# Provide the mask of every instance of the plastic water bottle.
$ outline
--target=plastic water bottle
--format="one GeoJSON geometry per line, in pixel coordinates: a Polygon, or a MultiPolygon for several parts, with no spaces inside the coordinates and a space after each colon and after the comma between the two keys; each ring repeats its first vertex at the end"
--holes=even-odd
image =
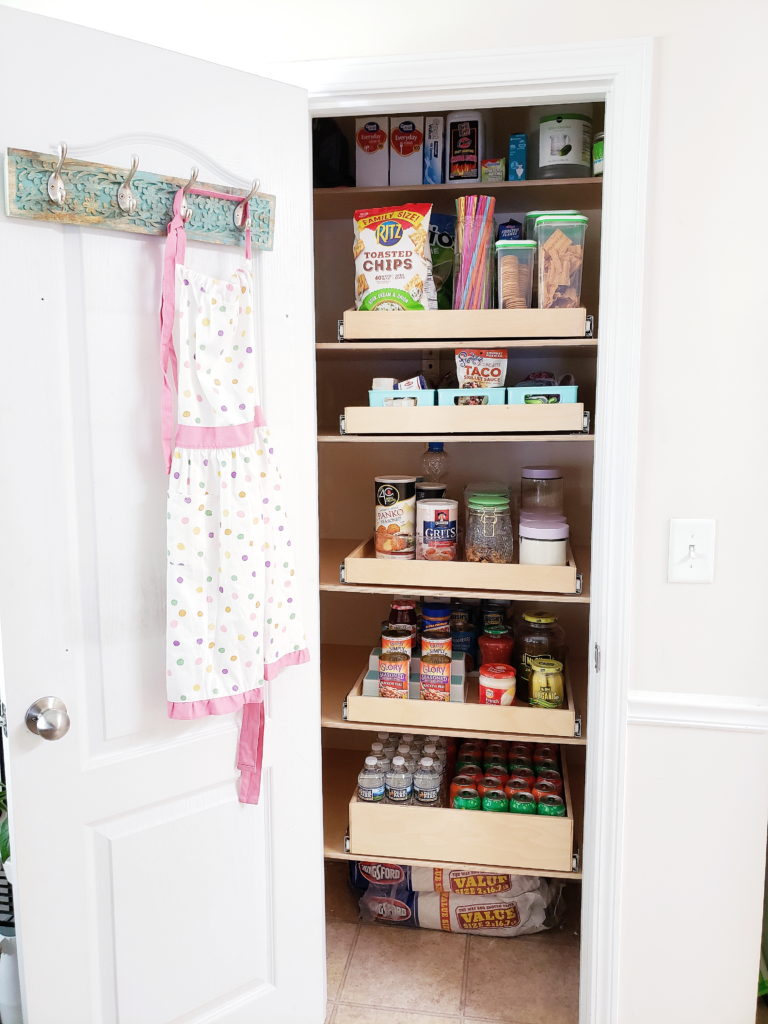
{"type": "Polygon", "coordinates": [[[385,776],[379,765],[375,756],[371,755],[365,758],[365,764],[358,776],[358,799],[366,802],[380,802],[384,800],[385,794],[385,776]]]}
{"type": "Polygon", "coordinates": [[[435,767],[441,776],[445,769],[444,759],[434,744],[425,744],[422,751],[422,757],[426,757],[431,758],[435,767]]]}
{"type": "Polygon", "coordinates": [[[421,463],[423,476],[426,482],[443,482],[448,471],[449,459],[444,450],[444,442],[428,442],[428,449],[423,453],[421,463]]]}
{"type": "Polygon", "coordinates": [[[396,750],[397,744],[393,738],[389,733],[383,733],[381,732],[377,734],[378,742],[382,743],[383,749],[385,756],[391,759],[396,750]]]}
{"type": "Polygon", "coordinates": [[[403,757],[407,770],[413,773],[417,765],[417,760],[408,743],[401,743],[398,747],[397,754],[403,757]]]}
{"type": "Polygon", "coordinates": [[[415,739],[414,734],[404,733],[401,737],[401,743],[411,746],[413,745],[415,739]]]}
{"type": "Polygon", "coordinates": [[[423,757],[414,776],[413,785],[415,803],[421,806],[440,806],[440,775],[431,757],[423,757]]]}
{"type": "Polygon", "coordinates": [[[398,755],[393,758],[392,767],[385,777],[386,802],[401,805],[412,803],[413,783],[413,775],[408,769],[402,756],[398,755]]]}
{"type": "Polygon", "coordinates": [[[383,744],[380,742],[374,742],[371,747],[371,756],[373,756],[377,759],[377,763],[380,770],[385,773],[391,768],[391,756],[387,756],[384,751],[383,744]]]}

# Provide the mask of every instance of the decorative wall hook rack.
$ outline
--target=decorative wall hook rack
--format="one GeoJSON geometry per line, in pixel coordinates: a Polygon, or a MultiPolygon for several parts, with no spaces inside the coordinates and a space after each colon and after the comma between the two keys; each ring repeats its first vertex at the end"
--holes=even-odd
{"type": "MultiPolygon", "coordinates": [[[[146,234],[165,235],[173,213],[173,200],[179,188],[192,185],[238,197],[243,189],[196,181],[197,169],[190,181],[138,170],[138,157],[133,157],[131,169],[116,167],[67,158],[66,143],[61,143],[59,156],[10,148],[6,151],[6,210],[7,216],[146,234]]],[[[257,192],[258,181],[233,211],[231,201],[184,192],[184,203],[189,215],[186,231],[188,238],[218,244],[243,245],[245,221],[250,220],[252,245],[255,249],[272,250],[274,236],[275,196],[257,192]],[[241,209],[241,225],[236,222],[241,209]]]]}

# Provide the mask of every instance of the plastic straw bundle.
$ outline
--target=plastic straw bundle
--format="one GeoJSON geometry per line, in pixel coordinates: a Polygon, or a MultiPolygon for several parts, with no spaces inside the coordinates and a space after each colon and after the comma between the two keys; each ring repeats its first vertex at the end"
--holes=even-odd
{"type": "Polygon", "coordinates": [[[493,251],[495,198],[482,195],[470,195],[457,198],[456,202],[457,216],[455,246],[453,309],[474,309],[489,308],[493,307],[493,251]]]}

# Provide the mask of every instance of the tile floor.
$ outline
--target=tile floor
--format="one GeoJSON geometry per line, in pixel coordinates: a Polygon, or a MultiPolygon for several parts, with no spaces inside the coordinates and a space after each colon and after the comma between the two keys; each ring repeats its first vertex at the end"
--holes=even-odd
{"type": "Polygon", "coordinates": [[[357,917],[357,898],[347,886],[347,864],[328,861],[326,867],[328,998],[326,1024],[543,1024],[576,1024],[578,1017],[578,907],[573,902],[563,930],[513,939],[466,936],[380,924],[361,924],[357,917]]]}

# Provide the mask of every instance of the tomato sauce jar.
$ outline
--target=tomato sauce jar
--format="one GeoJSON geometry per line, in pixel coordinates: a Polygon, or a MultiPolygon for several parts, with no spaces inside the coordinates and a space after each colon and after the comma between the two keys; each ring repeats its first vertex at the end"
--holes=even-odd
{"type": "Polygon", "coordinates": [[[479,638],[478,642],[480,650],[480,665],[493,664],[511,665],[514,638],[510,630],[503,626],[487,626],[485,631],[479,638]]]}

